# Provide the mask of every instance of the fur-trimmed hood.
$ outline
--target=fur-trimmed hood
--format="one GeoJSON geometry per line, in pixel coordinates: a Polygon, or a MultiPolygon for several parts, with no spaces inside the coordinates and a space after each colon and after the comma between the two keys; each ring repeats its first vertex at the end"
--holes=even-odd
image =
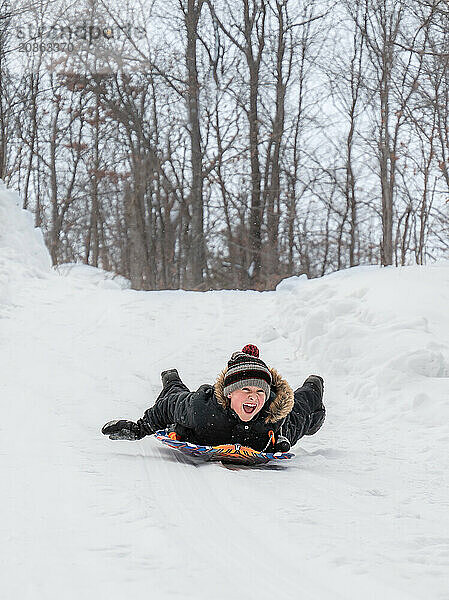
{"type": "MultiPolygon", "coordinates": [[[[265,423],[275,423],[286,417],[292,410],[294,403],[294,394],[292,389],[286,380],[273,368],[269,368],[272,377],[271,392],[270,397],[267,399],[263,410],[267,410],[267,415],[265,419],[265,423]]],[[[214,386],[215,395],[219,404],[225,409],[229,408],[230,400],[225,396],[223,391],[224,387],[224,381],[227,370],[227,366],[218,376],[214,386]]]]}

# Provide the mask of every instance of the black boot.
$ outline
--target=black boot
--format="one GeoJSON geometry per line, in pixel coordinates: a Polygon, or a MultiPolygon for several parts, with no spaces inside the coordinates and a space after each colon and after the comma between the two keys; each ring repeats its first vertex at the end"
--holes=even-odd
{"type": "Polygon", "coordinates": [[[324,381],[322,377],[318,375],[311,375],[305,380],[303,385],[310,384],[320,393],[321,398],[322,398],[324,391],[324,381]]]}
{"type": "Polygon", "coordinates": [[[325,419],[326,411],[322,401],[324,390],[324,383],[323,378],[317,375],[310,375],[304,383],[309,385],[320,394],[316,404],[310,406],[309,420],[305,434],[306,435],[313,435],[320,429],[325,419]]]}
{"type": "Polygon", "coordinates": [[[180,380],[179,372],[175,369],[171,369],[162,372],[161,375],[162,384],[164,388],[171,382],[180,380]]]}

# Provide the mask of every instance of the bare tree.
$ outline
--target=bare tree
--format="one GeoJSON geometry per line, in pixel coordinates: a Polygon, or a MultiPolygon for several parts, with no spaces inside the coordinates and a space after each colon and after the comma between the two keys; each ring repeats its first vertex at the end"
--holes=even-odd
{"type": "Polygon", "coordinates": [[[293,40],[293,34],[289,20],[288,3],[276,0],[270,8],[273,12],[276,22],[275,47],[273,51],[275,63],[274,75],[275,85],[275,103],[271,134],[269,139],[265,172],[267,183],[264,190],[264,202],[266,206],[267,216],[266,220],[267,228],[267,263],[265,267],[269,279],[279,278],[279,230],[281,206],[281,154],[285,132],[285,109],[287,88],[292,72],[292,65],[296,46],[293,40]]]}
{"type": "Polygon", "coordinates": [[[249,125],[248,144],[248,150],[250,158],[251,178],[251,197],[250,222],[249,226],[250,234],[251,264],[249,270],[249,278],[252,286],[257,287],[261,282],[262,258],[262,213],[261,176],[259,138],[259,119],[260,69],[266,40],[265,35],[265,26],[267,10],[267,5],[266,1],[248,0],[241,0],[238,7],[241,12],[236,18],[227,4],[232,20],[228,25],[219,17],[212,2],[208,0],[208,5],[215,21],[234,46],[244,56],[248,72],[247,89],[247,103],[242,98],[242,105],[246,113],[249,125]],[[241,33],[234,36],[233,29],[241,33]]]}
{"type": "Polygon", "coordinates": [[[188,83],[186,93],[188,112],[191,160],[191,191],[190,195],[191,219],[190,253],[191,257],[192,285],[196,287],[202,285],[205,269],[205,251],[204,228],[203,199],[203,157],[201,145],[200,111],[199,102],[200,87],[198,78],[197,57],[197,47],[199,35],[198,30],[200,16],[205,0],[178,0],[183,13],[187,39],[186,46],[186,62],[188,83]]]}

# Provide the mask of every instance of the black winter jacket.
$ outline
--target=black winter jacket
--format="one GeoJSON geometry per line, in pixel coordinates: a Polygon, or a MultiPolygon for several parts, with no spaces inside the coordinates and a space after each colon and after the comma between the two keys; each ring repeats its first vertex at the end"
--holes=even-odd
{"type": "Polygon", "coordinates": [[[143,418],[138,421],[142,433],[149,434],[169,427],[179,435],[182,440],[201,445],[217,445],[233,443],[249,446],[256,450],[270,452],[270,430],[274,432],[275,438],[280,434],[288,438],[292,446],[304,435],[313,435],[321,426],[325,417],[325,411],[322,401],[322,392],[315,383],[307,381],[294,392],[286,381],[274,369],[270,369],[272,377],[271,393],[260,412],[250,421],[244,423],[230,407],[230,400],[223,394],[223,386],[226,369],[221,373],[214,386],[206,384],[201,386],[197,391],[191,392],[177,376],[168,382],[152,407],[145,411],[143,418]]]}

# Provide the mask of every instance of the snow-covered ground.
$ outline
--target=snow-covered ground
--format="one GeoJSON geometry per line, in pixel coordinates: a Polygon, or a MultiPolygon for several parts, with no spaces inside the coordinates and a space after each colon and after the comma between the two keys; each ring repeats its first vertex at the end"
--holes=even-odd
{"type": "Polygon", "coordinates": [[[135,292],[94,269],[73,266],[53,272],[40,235],[10,193],[0,189],[0,475],[0,529],[1,599],[10,600],[173,598],[199,600],[302,598],[309,600],[448,600],[449,590],[449,263],[408,268],[355,268],[316,280],[295,277],[281,283],[276,292],[135,292]],[[233,352],[249,342],[259,345],[262,358],[298,387],[309,373],[320,373],[326,380],[327,421],[317,435],[301,440],[294,449],[297,457],[286,465],[234,470],[212,463],[202,463],[172,451],[150,437],[138,442],[112,442],[99,433],[103,422],[117,417],[137,419],[160,392],[160,371],[175,366],[191,389],[213,380],[233,352]]]}

